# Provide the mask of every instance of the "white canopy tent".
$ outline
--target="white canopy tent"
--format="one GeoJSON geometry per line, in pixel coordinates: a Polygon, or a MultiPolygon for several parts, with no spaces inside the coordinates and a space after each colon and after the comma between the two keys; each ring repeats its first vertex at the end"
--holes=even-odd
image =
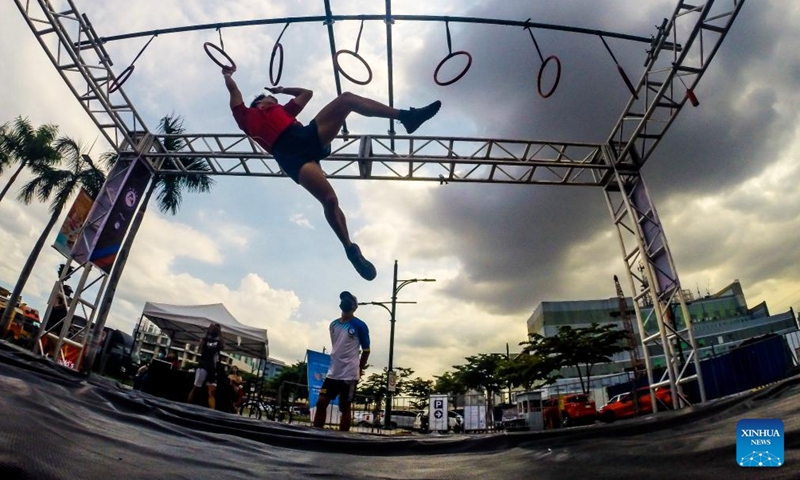
{"type": "Polygon", "coordinates": [[[267,330],[243,325],[233,317],[223,304],[195,305],[174,305],[146,302],[142,315],[151,321],[170,337],[173,345],[196,344],[204,337],[211,322],[221,324],[226,353],[236,353],[259,359],[267,359],[269,352],[267,330]]]}

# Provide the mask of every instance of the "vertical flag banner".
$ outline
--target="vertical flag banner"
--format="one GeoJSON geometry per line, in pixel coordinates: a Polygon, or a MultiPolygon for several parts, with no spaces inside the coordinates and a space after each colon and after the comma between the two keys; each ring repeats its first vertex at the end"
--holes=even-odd
{"type": "Polygon", "coordinates": [[[69,257],[84,224],[93,205],[93,201],[87,192],[82,188],[74,201],[60,229],[55,241],[54,248],[64,256],[69,257]]]}
{"type": "MultiPolygon", "coordinates": [[[[309,395],[309,407],[314,408],[317,402],[322,385],[330,365],[330,355],[318,352],[307,350],[306,359],[307,357],[307,376],[309,395]]],[[[330,404],[338,406],[338,397],[330,404]]]]}
{"type": "Polygon", "coordinates": [[[137,156],[128,156],[119,158],[110,173],[88,216],[85,226],[73,249],[72,257],[81,264],[89,261],[107,273],[109,273],[147,185],[152,176],[144,160],[137,156]]]}

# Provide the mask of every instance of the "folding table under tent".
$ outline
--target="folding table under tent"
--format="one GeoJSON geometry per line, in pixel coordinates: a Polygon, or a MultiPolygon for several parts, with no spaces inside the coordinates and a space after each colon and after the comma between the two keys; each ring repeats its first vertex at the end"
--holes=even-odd
{"type": "Polygon", "coordinates": [[[267,330],[241,324],[221,303],[205,305],[173,305],[147,302],[141,315],[151,321],[170,337],[173,345],[183,345],[187,343],[197,345],[205,335],[211,322],[220,324],[222,328],[222,335],[225,345],[224,353],[236,353],[262,360],[266,360],[269,354],[269,348],[267,330]]]}

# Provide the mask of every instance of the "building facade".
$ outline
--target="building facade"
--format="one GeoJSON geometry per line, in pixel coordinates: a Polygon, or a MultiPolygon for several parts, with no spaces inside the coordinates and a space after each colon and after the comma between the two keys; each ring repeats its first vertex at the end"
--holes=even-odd
{"type": "MultiPolygon", "coordinates": [[[[786,334],[797,331],[800,325],[792,309],[772,316],[765,302],[749,308],[739,280],[735,281],[715,294],[696,299],[688,296],[687,307],[698,347],[699,358],[722,354],[738,346],[742,341],[768,334],[786,334]]],[[[622,330],[618,297],[601,300],[542,302],[527,321],[528,334],[539,334],[546,337],[556,335],[560,327],[585,328],[596,322],[601,325],[612,323],[622,330]]],[[[611,375],[632,369],[629,351],[614,354],[612,363],[593,366],[593,375],[611,375]]],[[[650,348],[649,354],[654,368],[664,367],[663,351],[660,346],[650,348]]],[[[686,327],[680,307],[676,304],[672,310],[673,319],[678,330],[686,327]]],[[[656,333],[656,323],[654,318],[647,323],[646,334],[656,333]]],[[[638,323],[631,313],[635,338],[639,343],[638,323]]],[[[653,314],[651,307],[642,307],[642,317],[647,318],[653,314]]],[[[628,310],[633,311],[633,301],[628,297],[626,303],[628,310]]],[[[566,377],[577,373],[564,371],[562,375],[566,377]]]]}

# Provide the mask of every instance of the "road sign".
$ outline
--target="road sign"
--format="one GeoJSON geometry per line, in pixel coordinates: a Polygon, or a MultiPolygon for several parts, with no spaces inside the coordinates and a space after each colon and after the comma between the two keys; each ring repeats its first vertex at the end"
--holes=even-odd
{"type": "Polygon", "coordinates": [[[446,431],[449,429],[447,413],[448,407],[447,395],[431,395],[430,398],[429,426],[429,430],[434,431],[446,431]]]}

